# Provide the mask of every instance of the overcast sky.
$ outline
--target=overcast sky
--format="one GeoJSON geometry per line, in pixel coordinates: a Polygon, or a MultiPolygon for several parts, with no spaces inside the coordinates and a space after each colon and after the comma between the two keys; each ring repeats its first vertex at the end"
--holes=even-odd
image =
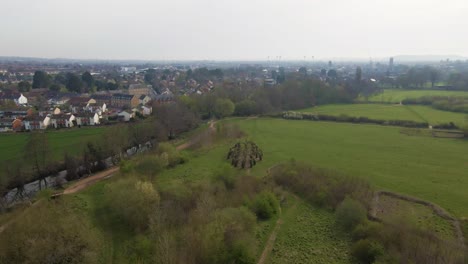
{"type": "Polygon", "coordinates": [[[111,59],[175,60],[179,59],[260,60],[273,59],[281,55],[282,59],[341,58],[376,58],[404,54],[453,54],[468,56],[468,0],[245,0],[4,0],[0,0],[0,56],[11,56],[59,58],[111,59]]]}

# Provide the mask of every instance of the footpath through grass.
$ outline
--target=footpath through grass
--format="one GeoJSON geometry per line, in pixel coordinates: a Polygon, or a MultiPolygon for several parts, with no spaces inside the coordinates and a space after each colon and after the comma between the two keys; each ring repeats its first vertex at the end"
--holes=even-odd
{"type": "Polygon", "coordinates": [[[316,114],[332,115],[334,116],[345,115],[353,117],[367,117],[372,119],[387,120],[405,120],[419,122],[427,122],[431,125],[435,125],[439,124],[452,122],[461,127],[468,123],[468,115],[463,113],[449,112],[435,109],[428,106],[390,104],[336,104],[332,105],[325,105],[296,111],[299,112],[308,112],[316,114]]]}
{"type": "MultiPolygon", "coordinates": [[[[468,141],[461,139],[448,139],[408,136],[400,133],[400,128],[357,124],[302,121],[263,118],[237,121],[241,128],[248,133],[250,139],[256,142],[264,153],[264,160],[253,169],[253,173],[261,174],[269,167],[293,158],[320,167],[335,169],[349,174],[367,179],[378,188],[411,195],[438,204],[458,216],[468,216],[468,208],[466,204],[468,197],[468,178],[466,174],[468,167],[468,141]]],[[[203,159],[213,158],[211,165],[208,161],[206,166],[214,166],[225,152],[217,150],[216,152],[209,152],[203,159]]]]}
{"type": "Polygon", "coordinates": [[[283,263],[353,263],[350,254],[351,239],[343,234],[338,232],[334,223],[334,217],[333,213],[325,210],[313,207],[301,200],[296,200],[288,200],[288,207],[283,211],[282,224],[277,235],[275,244],[271,253],[268,263],[276,264],[283,263]]]}

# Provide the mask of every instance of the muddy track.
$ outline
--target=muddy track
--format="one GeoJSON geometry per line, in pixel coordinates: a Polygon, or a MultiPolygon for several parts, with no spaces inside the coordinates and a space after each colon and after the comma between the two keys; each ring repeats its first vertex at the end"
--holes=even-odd
{"type": "Polygon", "coordinates": [[[370,218],[380,221],[382,220],[377,217],[378,206],[379,204],[379,198],[384,195],[389,197],[406,201],[422,205],[427,207],[431,209],[435,214],[451,223],[455,232],[456,238],[457,236],[457,241],[460,246],[464,248],[466,247],[465,243],[465,239],[462,230],[461,225],[458,219],[454,217],[444,209],[436,204],[413,197],[395,193],[387,191],[377,191],[374,195],[370,212],[370,218]]]}

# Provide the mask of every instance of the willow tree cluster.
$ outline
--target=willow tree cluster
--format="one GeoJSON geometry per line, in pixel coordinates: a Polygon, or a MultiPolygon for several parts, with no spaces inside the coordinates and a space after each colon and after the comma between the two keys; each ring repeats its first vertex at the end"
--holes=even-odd
{"type": "Polygon", "coordinates": [[[244,169],[245,168],[251,168],[256,165],[257,162],[263,160],[263,153],[261,149],[254,142],[251,141],[241,142],[236,143],[233,147],[231,147],[226,158],[231,160],[231,165],[235,167],[244,169]]]}

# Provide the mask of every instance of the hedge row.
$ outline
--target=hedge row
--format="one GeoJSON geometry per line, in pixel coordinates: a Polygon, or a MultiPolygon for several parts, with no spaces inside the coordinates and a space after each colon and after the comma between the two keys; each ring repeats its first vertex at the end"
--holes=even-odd
{"type": "Polygon", "coordinates": [[[426,122],[418,122],[406,120],[386,120],[372,119],[365,117],[355,117],[344,115],[335,116],[331,115],[316,114],[310,113],[286,112],[284,112],[282,117],[285,119],[303,120],[320,121],[344,122],[351,123],[358,123],[375,124],[389,126],[397,126],[413,128],[428,128],[429,124],[426,122]]]}

